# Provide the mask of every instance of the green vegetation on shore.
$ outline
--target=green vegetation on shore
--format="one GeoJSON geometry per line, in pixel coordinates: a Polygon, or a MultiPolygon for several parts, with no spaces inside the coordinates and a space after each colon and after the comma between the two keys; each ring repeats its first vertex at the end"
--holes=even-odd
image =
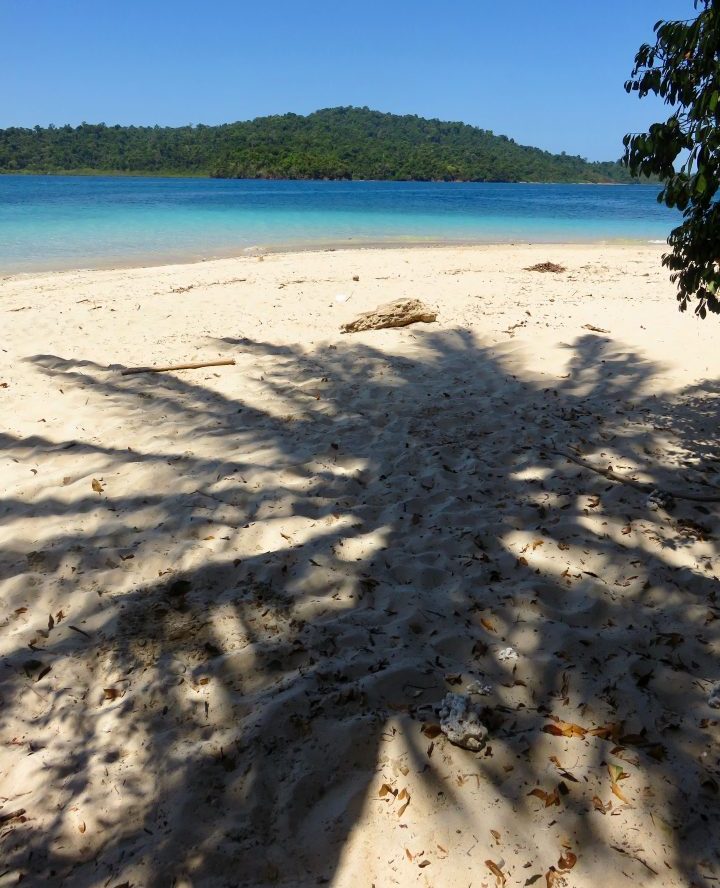
{"type": "Polygon", "coordinates": [[[382,113],[363,108],[343,107],[318,111],[307,116],[288,114],[217,126],[153,127],[126,127],[84,123],[78,127],[10,128],[0,130],[0,173],[76,173],[207,176],[229,178],[340,179],[607,183],[636,181],[618,162],[589,162],[578,156],[559,155],[520,145],[507,137],[464,124],[382,113]]]}

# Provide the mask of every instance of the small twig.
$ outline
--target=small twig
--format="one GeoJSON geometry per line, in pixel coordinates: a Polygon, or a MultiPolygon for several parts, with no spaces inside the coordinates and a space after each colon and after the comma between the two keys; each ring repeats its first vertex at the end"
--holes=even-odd
{"type": "Polygon", "coordinates": [[[222,360],[206,362],[179,364],[155,367],[143,367],[129,368],[121,371],[121,375],[125,376],[138,373],[155,373],[189,369],[198,369],[207,367],[235,365],[235,359],[222,360]]]}
{"type": "Polygon", "coordinates": [[[88,638],[89,639],[91,638],[90,634],[85,631],[74,625],[69,624],[68,627],[69,629],[74,631],[88,638]]]}
{"type": "MultiPolygon", "coordinates": [[[[552,450],[551,452],[570,460],[588,470],[601,475],[606,478],[632,487],[648,494],[657,489],[656,485],[640,482],[622,475],[618,474],[610,469],[603,469],[567,452],[559,450],[552,450]]],[[[663,491],[675,499],[682,499],[697,502],[720,502],[720,494],[707,496],[708,495],[694,494],[671,490],[663,491]]]]}
{"type": "Polygon", "coordinates": [[[26,813],[26,809],[21,808],[14,811],[4,814],[0,813],[0,824],[5,823],[11,820],[18,818],[22,816],[26,813]]]}

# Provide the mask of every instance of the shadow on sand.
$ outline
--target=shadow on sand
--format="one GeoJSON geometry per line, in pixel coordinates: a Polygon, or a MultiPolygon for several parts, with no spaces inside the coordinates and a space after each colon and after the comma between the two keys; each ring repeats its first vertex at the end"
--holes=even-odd
{"type": "Polygon", "coordinates": [[[20,496],[0,503],[5,528],[2,564],[5,632],[0,723],[9,767],[3,813],[24,807],[25,815],[0,824],[2,871],[9,884],[95,886],[386,884],[453,884],[442,840],[415,859],[421,838],[449,833],[455,848],[470,849],[452,871],[474,885],[495,883],[485,861],[502,859],[509,886],[548,869],[569,846],[579,859],[572,876],[594,883],[716,886],[718,877],[718,727],[706,698],[719,669],[717,508],[680,502],[672,514],[652,509],[644,494],[582,470],[552,451],[569,446],[622,473],[643,465],[657,487],[705,489],[720,485],[720,387],[712,382],[666,398],[648,394],[658,368],[609,340],[587,335],[572,344],[567,379],[550,380],[532,372],[514,347],[487,348],[465,331],[416,334],[414,350],[399,357],[351,339],[310,352],[265,342],[225,340],[221,347],[244,358],[237,377],[125,377],[98,365],[51,356],[33,358],[37,371],[87,393],[100,425],[73,439],[1,437],[3,455],[22,460],[50,455],[82,467],[83,481],[48,488],[32,503],[20,496]],[[433,705],[479,676],[493,688],[478,698],[490,730],[490,746],[476,756],[432,736],[433,705]],[[606,732],[566,738],[542,730],[554,717],[606,732]],[[395,793],[407,786],[411,803],[401,817],[395,793]],[[146,430],[143,448],[127,448],[139,428],[146,430]],[[517,661],[497,657],[507,646],[518,650],[517,661]],[[608,765],[621,767],[614,795],[608,765]],[[37,529],[37,542],[24,537],[20,524],[37,529]],[[502,823],[501,849],[488,831],[502,823]],[[249,378],[263,396],[243,395],[249,378]]]}

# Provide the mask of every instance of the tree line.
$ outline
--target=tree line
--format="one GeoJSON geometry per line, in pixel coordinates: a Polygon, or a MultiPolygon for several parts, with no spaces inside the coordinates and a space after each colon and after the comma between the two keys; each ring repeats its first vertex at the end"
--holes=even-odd
{"type": "Polygon", "coordinates": [[[306,116],[287,114],[216,126],[144,127],[84,123],[80,125],[0,129],[0,173],[88,173],[154,175],[191,175],[230,178],[345,179],[383,180],[606,183],[635,181],[627,169],[618,162],[589,162],[581,157],[557,154],[517,144],[513,139],[465,124],[382,113],[365,108],[343,107],[318,111],[306,116]]]}

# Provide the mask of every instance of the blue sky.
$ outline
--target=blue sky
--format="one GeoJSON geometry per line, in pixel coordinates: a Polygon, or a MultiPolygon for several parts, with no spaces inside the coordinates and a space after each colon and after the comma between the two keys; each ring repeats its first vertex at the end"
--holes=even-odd
{"type": "Polygon", "coordinates": [[[251,0],[0,0],[0,127],[92,122],[175,125],[225,122],[290,111],[301,113],[337,105],[365,105],[378,110],[463,121],[507,135],[521,143],[598,159],[614,159],[621,155],[624,132],[641,129],[665,111],[659,102],[627,96],[622,87],[640,43],[652,40],[652,26],[658,19],[692,17],[693,0],[604,0],[600,3],[567,0],[446,0],[442,3],[425,0],[366,0],[362,4],[337,0],[261,3],[251,0]]]}

